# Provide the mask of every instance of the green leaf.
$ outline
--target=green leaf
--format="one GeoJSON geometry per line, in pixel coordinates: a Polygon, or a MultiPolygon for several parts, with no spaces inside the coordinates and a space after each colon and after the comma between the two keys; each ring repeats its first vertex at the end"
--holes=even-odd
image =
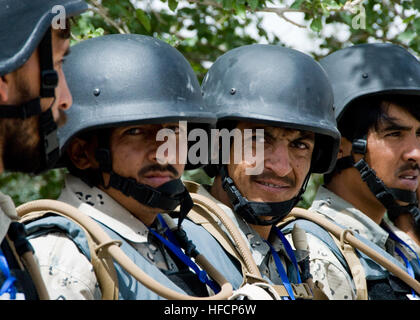
{"type": "Polygon", "coordinates": [[[246,19],[246,7],[244,3],[243,4],[241,0],[236,0],[236,14],[242,19],[246,19]]]}
{"type": "Polygon", "coordinates": [[[140,9],[136,9],[136,15],[141,24],[143,25],[145,29],[149,32],[151,31],[151,24],[150,20],[148,16],[144,11],[140,9]]]}
{"type": "Polygon", "coordinates": [[[313,31],[318,33],[319,32],[322,30],[322,19],[319,17],[313,19],[310,25],[310,27],[313,31]]]}
{"type": "Polygon", "coordinates": [[[413,26],[415,27],[416,31],[420,33],[420,18],[416,18],[413,22],[413,26]]]}
{"type": "Polygon", "coordinates": [[[415,0],[413,1],[414,3],[413,7],[418,10],[420,10],[420,0],[415,0]]]}
{"type": "Polygon", "coordinates": [[[170,10],[175,11],[178,5],[178,1],[174,0],[168,0],[168,5],[170,9],[170,10]]]}
{"type": "Polygon", "coordinates": [[[413,14],[412,15],[403,20],[403,23],[407,24],[411,22],[415,17],[417,15],[413,14]]]}
{"type": "Polygon", "coordinates": [[[413,31],[405,31],[401,33],[400,33],[397,38],[399,41],[410,42],[416,37],[417,33],[413,31]]]}
{"type": "Polygon", "coordinates": [[[223,0],[223,8],[226,10],[231,10],[233,7],[233,1],[235,0],[223,0]]]}
{"type": "Polygon", "coordinates": [[[324,3],[328,9],[338,10],[341,9],[341,5],[339,5],[336,1],[332,0],[325,0],[324,3]]]}
{"type": "Polygon", "coordinates": [[[260,0],[249,0],[248,2],[251,9],[254,10],[258,7],[259,1],[260,0]]]}
{"type": "Polygon", "coordinates": [[[294,1],[292,5],[289,7],[292,9],[300,9],[302,4],[305,0],[298,0],[294,1]]]}

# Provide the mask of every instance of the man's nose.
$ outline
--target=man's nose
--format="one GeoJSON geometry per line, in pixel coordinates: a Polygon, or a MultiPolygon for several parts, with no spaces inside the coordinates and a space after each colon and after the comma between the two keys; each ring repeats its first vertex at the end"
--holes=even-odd
{"type": "Polygon", "coordinates": [[[265,168],[272,170],[276,174],[281,177],[287,176],[292,170],[291,161],[288,146],[284,143],[277,143],[271,152],[265,152],[265,168]]]}

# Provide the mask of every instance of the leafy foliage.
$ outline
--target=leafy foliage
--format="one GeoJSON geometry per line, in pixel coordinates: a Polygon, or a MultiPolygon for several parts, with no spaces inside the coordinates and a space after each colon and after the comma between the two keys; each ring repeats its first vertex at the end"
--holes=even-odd
{"type": "MultiPolygon", "coordinates": [[[[283,44],[278,35],[266,32],[262,23],[265,15],[275,13],[278,17],[298,27],[305,28],[311,33],[314,39],[321,40],[319,47],[310,52],[316,59],[333,51],[349,45],[374,41],[379,42],[391,42],[404,46],[417,55],[420,51],[420,0],[352,0],[187,0],[151,0],[147,2],[135,0],[89,0],[90,10],[73,20],[72,43],[85,39],[111,33],[135,33],[153,36],[168,42],[182,52],[190,63],[201,81],[210,65],[223,53],[238,46],[255,43],[283,44]],[[304,19],[297,19],[293,13],[299,13],[304,19]]],[[[11,195],[17,204],[36,198],[56,198],[63,183],[64,170],[57,169],[37,177],[32,177],[17,173],[4,173],[0,178],[0,190],[11,195]]],[[[307,207],[311,201],[315,190],[322,180],[320,176],[311,177],[305,196],[300,205],[307,207]]],[[[201,181],[207,181],[203,172],[199,171],[192,173],[185,173],[187,177],[201,181]]]]}

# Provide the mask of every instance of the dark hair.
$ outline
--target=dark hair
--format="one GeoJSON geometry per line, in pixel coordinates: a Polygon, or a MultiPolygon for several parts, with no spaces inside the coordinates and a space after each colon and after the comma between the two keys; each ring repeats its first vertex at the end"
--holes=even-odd
{"type": "MultiPolygon", "coordinates": [[[[354,100],[346,107],[346,110],[338,122],[338,128],[342,136],[351,142],[355,139],[360,139],[365,137],[370,129],[374,129],[377,130],[379,125],[382,120],[390,120],[388,114],[388,110],[391,104],[395,104],[409,112],[413,117],[420,121],[420,97],[415,95],[407,95],[395,94],[393,95],[380,95],[364,96],[354,100]]],[[[324,182],[329,183],[333,176],[338,172],[337,167],[330,173],[324,175],[324,182]]]]}
{"type": "Polygon", "coordinates": [[[374,95],[353,100],[346,108],[346,110],[338,122],[338,128],[342,136],[347,138],[349,141],[366,136],[368,132],[371,128],[378,129],[378,126],[381,120],[389,120],[388,113],[389,106],[392,104],[398,105],[406,110],[415,118],[420,121],[420,97],[409,95],[374,95]]]}

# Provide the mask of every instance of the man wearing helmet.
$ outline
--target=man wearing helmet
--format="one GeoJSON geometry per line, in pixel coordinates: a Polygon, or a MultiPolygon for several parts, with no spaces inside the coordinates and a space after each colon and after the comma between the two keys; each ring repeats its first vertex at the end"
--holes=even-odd
{"type": "MultiPolygon", "coordinates": [[[[332,220],[362,239],[370,247],[416,278],[420,276],[419,261],[408,235],[401,232],[394,226],[384,221],[385,212],[391,220],[403,213],[410,213],[415,221],[420,219],[415,192],[418,186],[420,154],[420,111],[418,98],[420,94],[420,62],[402,47],[390,44],[364,44],[350,47],[334,52],[320,61],[332,82],[338,127],[342,136],[336,167],[331,173],[324,176],[325,185],[320,187],[310,209],[332,220]]],[[[352,263],[339,249],[344,245],[335,246],[330,237],[309,227],[311,255],[311,267],[314,277],[324,284],[325,291],[331,299],[406,299],[417,295],[411,288],[372,259],[358,251],[352,263]]]]}
{"type": "MultiPolygon", "coordinates": [[[[159,154],[158,149],[165,142],[157,140],[157,134],[163,130],[175,133],[175,145],[181,144],[180,136],[186,134],[186,128],[179,125],[178,120],[187,121],[189,126],[208,130],[215,122],[215,116],[205,109],[197,79],[187,60],[174,48],[160,40],[145,36],[134,35],[109,35],[80,42],[72,47],[72,52],[66,61],[65,70],[74,101],[73,108],[67,112],[68,122],[60,131],[60,143],[64,154],[61,163],[71,171],[59,200],[70,204],[99,223],[112,238],[121,241],[124,253],[151,278],[179,294],[206,297],[221,290],[219,284],[203,271],[199,269],[191,258],[195,256],[197,248],[235,287],[239,287],[242,279],[239,271],[215,240],[202,228],[191,226],[199,239],[193,243],[178,229],[182,224],[193,225],[188,221],[181,222],[193,205],[190,196],[180,178],[184,170],[185,154],[159,154]],[[178,226],[173,229],[171,217],[167,213],[175,213],[178,218],[178,226]]],[[[55,215],[47,216],[27,223],[28,232],[37,236],[30,241],[36,249],[42,272],[52,298],[79,299],[117,298],[122,299],[161,299],[159,292],[149,288],[139,282],[119,264],[115,263],[117,278],[117,296],[106,294],[101,283],[97,284],[97,273],[93,272],[85,237],[79,227],[55,215]]]]}
{"type": "MultiPolygon", "coordinates": [[[[204,169],[211,176],[216,176],[212,186],[201,186],[196,192],[210,200],[209,209],[219,207],[238,226],[257,267],[254,276],[271,279],[284,299],[294,299],[300,297],[296,289],[311,276],[299,267],[305,259],[306,252],[300,247],[296,255],[288,241],[275,224],[284,218],[297,203],[304,191],[311,172],[326,172],[333,166],[338,148],[339,134],[335,126],[333,107],[332,90],[325,73],[316,61],[301,52],[275,45],[251,45],[234,49],[219,57],[209,70],[202,84],[203,96],[207,107],[218,116],[217,126],[221,134],[223,129],[236,130],[240,137],[246,137],[246,130],[252,130],[253,134],[249,137],[253,153],[258,153],[258,143],[263,143],[263,154],[257,155],[254,163],[246,160],[234,161],[234,153],[243,154],[234,143],[230,142],[230,161],[217,164],[212,163],[204,169]],[[256,167],[258,160],[262,160],[262,169],[250,174],[248,169],[256,167]],[[264,131],[259,135],[258,130],[264,131]]],[[[221,239],[220,234],[213,232],[216,238],[221,239]]],[[[194,219],[191,213],[189,218],[194,219]]]]}
{"type": "MultiPolygon", "coordinates": [[[[68,51],[70,31],[67,19],[59,24],[63,29],[54,28],[53,23],[55,15],[53,8],[59,4],[66,12],[66,19],[87,9],[85,1],[26,1],[13,0],[11,1],[2,1],[0,5],[0,38],[3,48],[0,53],[0,121],[1,143],[0,172],[7,170],[29,173],[38,173],[51,167],[58,158],[59,149],[56,134],[57,126],[66,122],[61,113],[72,105],[72,99],[62,69],[63,58],[68,51]]],[[[35,291],[25,270],[19,268],[20,261],[12,253],[13,243],[9,240],[25,240],[22,227],[17,221],[16,211],[9,197],[2,195],[2,210],[0,210],[1,273],[0,278],[0,296],[4,299],[10,298],[14,299],[24,297],[28,299],[47,298],[46,292],[35,291]]],[[[23,247],[24,251],[32,251],[28,243],[23,247]]]]}

